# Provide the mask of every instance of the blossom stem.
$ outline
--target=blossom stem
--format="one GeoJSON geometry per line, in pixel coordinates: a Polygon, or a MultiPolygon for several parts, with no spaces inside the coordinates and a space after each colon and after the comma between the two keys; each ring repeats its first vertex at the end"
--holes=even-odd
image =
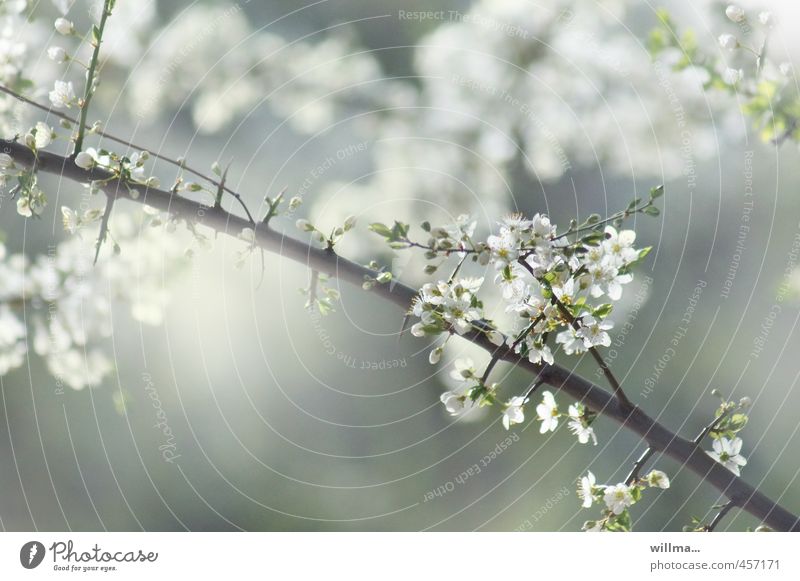
{"type": "Polygon", "coordinates": [[[96,35],[93,28],[93,52],[89,65],[86,78],[86,83],[83,100],[80,105],[81,109],[78,127],[78,132],[75,143],[75,155],[82,151],[83,144],[86,128],[86,123],[90,105],[95,89],[95,83],[99,59],[100,49],[107,19],[111,14],[111,8],[114,0],[104,0],[99,23],[96,29],[96,35]]]}
{"type": "MultiPolygon", "coordinates": [[[[535,364],[508,348],[496,347],[480,328],[461,336],[489,352],[497,351],[500,359],[530,372],[555,389],[562,391],[591,409],[617,422],[642,438],[650,447],[679,462],[725,495],[736,506],[745,510],[775,530],[786,531],[800,531],[800,518],[749,484],[712,458],[695,443],[681,437],[636,406],[625,407],[617,396],[563,366],[535,364]]],[[[361,288],[365,276],[376,277],[378,272],[268,227],[256,227],[254,242],[264,249],[361,288]]],[[[149,188],[146,195],[132,201],[149,205],[190,222],[202,223],[220,232],[232,234],[253,226],[248,220],[219,208],[210,208],[202,203],[155,188],[149,188]]],[[[39,170],[81,183],[110,178],[108,172],[97,168],[86,170],[79,168],[67,158],[42,150],[39,154],[39,170]]],[[[375,285],[369,291],[406,311],[419,291],[399,282],[392,285],[375,285]]],[[[26,146],[13,140],[0,140],[0,150],[11,156],[16,162],[29,167],[34,161],[34,154],[26,146]]],[[[106,190],[108,196],[127,196],[126,188],[106,190]]]]}

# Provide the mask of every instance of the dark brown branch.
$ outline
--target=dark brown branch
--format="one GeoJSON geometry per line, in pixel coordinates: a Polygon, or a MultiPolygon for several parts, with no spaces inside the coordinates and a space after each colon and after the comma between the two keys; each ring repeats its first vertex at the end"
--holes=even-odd
{"type": "MultiPolygon", "coordinates": [[[[463,337],[490,352],[497,352],[499,359],[511,363],[536,375],[546,383],[620,424],[639,436],[654,450],[668,456],[689,469],[720,491],[736,506],[742,508],[775,530],[786,531],[800,531],[800,519],[715,461],[695,443],[679,436],[655,420],[639,407],[625,407],[612,393],[559,365],[541,366],[519,356],[506,346],[498,347],[490,342],[482,330],[474,330],[463,337]]],[[[361,288],[365,276],[376,277],[378,273],[370,269],[277,231],[262,224],[255,227],[255,243],[265,249],[361,288]]],[[[204,224],[218,231],[236,236],[245,228],[252,228],[252,222],[217,208],[213,208],[163,190],[148,188],[137,201],[171,213],[181,219],[204,224]]],[[[65,157],[46,152],[39,152],[39,170],[83,183],[111,178],[108,173],[99,169],[82,170],[65,157]]],[[[386,284],[375,285],[368,292],[397,305],[406,313],[418,291],[399,282],[392,285],[386,284]]],[[[0,141],[0,150],[10,155],[17,163],[29,166],[34,163],[34,156],[28,148],[14,141],[0,141]]],[[[109,188],[109,194],[121,198],[130,198],[127,187],[109,188]]]]}

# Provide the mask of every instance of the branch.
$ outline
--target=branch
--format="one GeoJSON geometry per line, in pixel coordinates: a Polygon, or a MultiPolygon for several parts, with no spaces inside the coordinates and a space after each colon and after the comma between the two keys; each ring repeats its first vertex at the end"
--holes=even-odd
{"type": "Polygon", "coordinates": [[[75,155],[81,152],[86,129],[87,116],[89,111],[90,103],[95,91],[95,80],[96,76],[100,50],[105,27],[108,18],[111,14],[111,0],[104,0],[101,14],[99,24],[96,28],[93,26],[91,31],[93,47],[93,51],[86,77],[86,81],[84,97],[80,105],[81,108],[78,132],[75,143],[75,155]]]}
{"type": "MultiPolygon", "coordinates": [[[[715,461],[696,444],[679,436],[652,418],[638,406],[626,407],[611,393],[560,365],[545,366],[534,364],[516,354],[508,347],[497,347],[478,329],[462,336],[489,352],[496,352],[499,359],[511,363],[536,375],[543,381],[618,423],[638,435],[654,450],[668,456],[688,468],[717,489],[736,506],[745,510],[772,528],[783,531],[800,531],[800,519],[715,461]]],[[[255,243],[264,249],[361,288],[365,276],[376,277],[378,273],[363,266],[259,224],[255,230],[255,243]]],[[[237,236],[242,229],[252,227],[252,223],[221,208],[210,207],[160,189],[148,188],[136,202],[144,203],[188,221],[204,224],[218,231],[237,236]]],[[[38,154],[38,171],[52,173],[81,183],[112,178],[109,173],[98,168],[84,171],[67,158],[41,150],[38,154]]],[[[379,284],[366,291],[399,306],[405,313],[417,295],[417,290],[398,282],[393,285],[379,284]]],[[[35,160],[33,153],[25,146],[14,141],[0,140],[0,149],[22,165],[31,166],[35,160]]],[[[107,195],[131,199],[127,187],[107,188],[107,195]]]]}
{"type": "Polygon", "coordinates": [[[705,527],[705,532],[713,532],[722,520],[735,505],[732,500],[725,504],[715,516],[713,520],[705,527]]]}
{"type": "MultiPolygon", "coordinates": [[[[216,188],[221,189],[235,198],[244,211],[251,223],[255,225],[255,220],[239,194],[226,185],[223,180],[217,180],[198,170],[187,165],[183,159],[173,159],[163,154],[150,151],[130,141],[125,140],[95,127],[84,124],[82,126],[86,130],[90,130],[93,134],[101,136],[111,141],[138,151],[147,151],[151,156],[177,167],[207,182],[216,188]]],[[[0,84],[0,92],[5,94],[23,103],[31,106],[57,118],[80,127],[80,121],[66,114],[28,98],[0,84]]]]}
{"type": "Polygon", "coordinates": [[[633,484],[638,478],[641,471],[644,465],[655,452],[653,448],[648,447],[635,462],[630,472],[624,482],[628,485],[633,484]]]}

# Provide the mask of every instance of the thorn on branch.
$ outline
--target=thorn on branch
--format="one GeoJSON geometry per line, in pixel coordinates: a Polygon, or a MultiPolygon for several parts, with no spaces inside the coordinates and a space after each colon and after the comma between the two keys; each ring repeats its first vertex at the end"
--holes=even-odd
{"type": "Polygon", "coordinates": [[[107,202],[101,222],[100,230],[96,244],[96,251],[94,259],[94,264],[96,265],[98,260],[101,248],[107,237],[108,233],[108,226],[113,207],[116,197],[114,196],[107,196],[107,202]]]}
{"type": "Polygon", "coordinates": [[[632,469],[626,478],[625,483],[629,486],[638,479],[641,471],[645,464],[652,456],[655,452],[655,448],[648,447],[639,458],[635,461],[632,469]]]}
{"type": "Polygon", "coordinates": [[[726,417],[731,413],[731,410],[725,410],[709,424],[695,437],[693,441],[695,445],[699,445],[726,417]]]}
{"type": "Polygon", "coordinates": [[[730,500],[722,506],[719,511],[708,525],[704,528],[705,532],[713,532],[720,523],[730,511],[734,508],[735,504],[733,500],[730,500]]]}
{"type": "Polygon", "coordinates": [[[525,394],[523,402],[528,402],[530,398],[536,391],[541,386],[547,382],[543,379],[537,379],[525,394]]]}

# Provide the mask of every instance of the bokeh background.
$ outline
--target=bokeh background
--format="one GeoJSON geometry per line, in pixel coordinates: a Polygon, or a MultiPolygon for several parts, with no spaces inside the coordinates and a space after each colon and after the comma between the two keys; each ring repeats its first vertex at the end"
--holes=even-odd
{"type": "MultiPolygon", "coordinates": [[[[309,217],[328,228],[354,213],[360,227],[343,242],[342,253],[363,261],[378,258],[411,284],[423,282],[422,259],[390,255],[365,228],[371,221],[444,222],[472,212],[484,236],[507,211],[548,212],[559,225],[592,212],[611,213],[657,183],[667,185],[661,217],[634,220],[640,243],[655,246],[617,311],[610,359],[631,397],[658,419],[689,437],[709,421],[717,403],[710,389],[755,401],[744,439],[745,479],[796,512],[800,510],[798,316],[800,208],[797,145],[762,144],[733,96],[706,92],[692,74],[673,74],[665,63],[654,63],[644,46],[658,6],[647,2],[483,1],[165,2],[119,0],[92,120],[101,119],[111,132],[200,168],[231,161],[230,184],[261,214],[264,195],[303,194],[303,207],[274,223],[296,237],[295,218],[309,217]]],[[[342,287],[335,313],[321,319],[303,309],[308,269],[275,256],[250,257],[240,269],[233,264],[243,245],[231,234],[162,275],[170,298],[162,325],[143,325],[122,302],[111,313],[113,335],[102,342],[116,369],[94,389],[59,389],[40,358],[30,352],[23,366],[0,378],[0,525],[5,530],[576,530],[595,513],[580,510],[574,481],[589,468],[603,483],[620,481],[644,446],[633,436],[600,417],[595,427],[601,444],[581,447],[565,429],[541,437],[534,421],[505,432],[496,409],[455,420],[446,416],[438,395],[450,385],[446,365],[429,366],[425,340],[397,336],[403,312],[351,287],[342,287]]],[[[720,496],[679,464],[658,457],[653,464],[671,475],[671,489],[649,495],[632,509],[636,530],[678,530],[694,516],[706,517],[720,496]]],[[[64,238],[58,206],[81,198],[79,185],[42,178],[52,202],[40,220],[24,220],[3,203],[0,222],[9,252],[41,253],[64,238]]],[[[681,26],[695,30],[698,43],[717,55],[716,35],[733,31],[720,2],[664,2],[681,26]]],[[[778,22],[769,47],[776,61],[798,61],[797,7],[788,1],[744,4],[745,8],[773,10],[778,22]]],[[[57,6],[36,4],[41,43],[28,47],[31,64],[42,79],[55,74],[44,56],[57,6]]],[[[509,395],[524,392],[531,378],[500,365],[496,375],[509,395]]],[[[451,341],[445,358],[488,359],[463,342],[451,341]]],[[[732,513],[721,528],[735,531],[759,524],[745,514],[732,513]]],[[[590,361],[560,360],[602,383],[590,361]]],[[[76,22],[86,21],[84,2],[69,9],[76,22]]],[[[163,183],[175,178],[169,166],[155,165],[163,183]]]]}

